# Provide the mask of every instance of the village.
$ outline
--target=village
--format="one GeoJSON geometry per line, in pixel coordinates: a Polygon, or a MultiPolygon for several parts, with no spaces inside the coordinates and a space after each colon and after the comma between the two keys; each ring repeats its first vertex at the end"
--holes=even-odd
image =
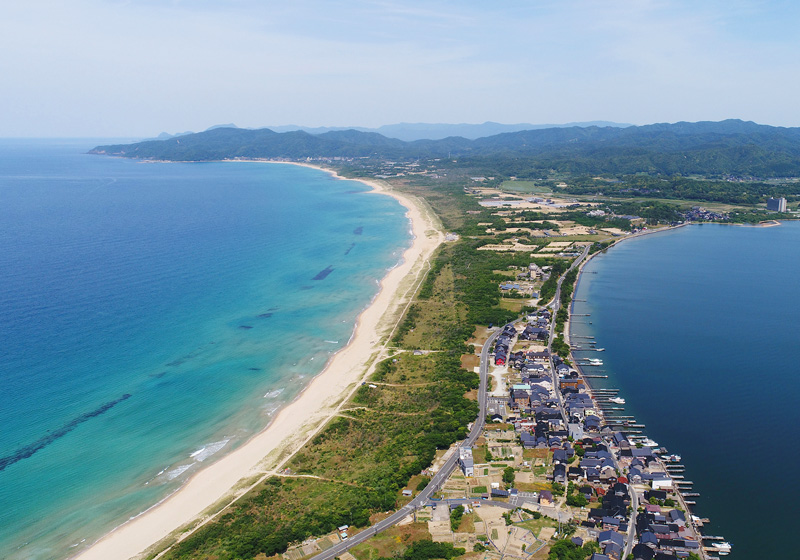
{"type": "MultiPolygon", "coordinates": [[[[574,363],[548,351],[548,339],[553,313],[542,307],[518,322],[500,327],[492,349],[489,370],[490,388],[485,429],[473,446],[455,445],[440,454],[420,480],[433,476],[455,455],[458,466],[433,496],[399,523],[395,530],[425,526],[432,540],[477,553],[485,560],[547,558],[548,547],[566,539],[574,546],[592,550],[589,560],[669,560],[698,557],[713,560],[728,554],[732,547],[720,537],[704,536],[701,530],[708,521],[691,514],[691,482],[685,482],[680,457],[668,454],[643,434],[640,426],[619,413],[621,400],[613,390],[592,390],[580,364],[591,365],[589,360],[579,359],[574,363]]],[[[344,560],[361,560],[375,557],[369,542],[338,556],[344,560]]],[[[398,506],[410,503],[424,486],[424,482],[403,489],[398,506]]],[[[297,560],[321,548],[304,542],[305,549],[286,552],[284,559],[297,560]]],[[[344,526],[329,538],[333,544],[349,537],[344,526]]],[[[533,265],[531,275],[541,275],[541,270],[533,265]]]]}
{"type": "MultiPolygon", "coordinates": [[[[450,477],[432,503],[415,511],[414,519],[427,522],[433,540],[484,553],[484,558],[531,558],[552,540],[569,538],[576,546],[597,543],[590,560],[653,560],[698,557],[715,558],[730,552],[730,544],[705,540],[700,531],[704,521],[692,514],[679,480],[684,478],[671,469],[679,459],[652,445],[646,437],[615,429],[605,419],[601,402],[614,398],[594,395],[581,372],[559,356],[548,353],[546,342],[551,313],[543,308],[519,325],[506,325],[494,345],[492,374],[494,388],[489,397],[490,416],[483,435],[473,448],[453,447],[448,453],[458,453],[458,469],[450,477]]],[[[431,475],[446,458],[445,454],[428,470],[431,475]]]]}

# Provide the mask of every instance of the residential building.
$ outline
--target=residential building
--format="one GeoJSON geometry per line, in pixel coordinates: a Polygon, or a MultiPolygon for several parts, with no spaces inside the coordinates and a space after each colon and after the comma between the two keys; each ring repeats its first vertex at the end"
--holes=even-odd
{"type": "Polygon", "coordinates": [[[787,201],[785,197],[777,198],[770,197],[767,201],[767,210],[778,212],[787,212],[787,201]]]}

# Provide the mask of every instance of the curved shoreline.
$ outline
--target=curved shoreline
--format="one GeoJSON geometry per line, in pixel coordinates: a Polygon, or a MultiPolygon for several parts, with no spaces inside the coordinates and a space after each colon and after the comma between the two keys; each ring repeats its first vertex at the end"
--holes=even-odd
{"type": "Polygon", "coordinates": [[[191,477],[182,487],[143,513],[119,526],[73,558],[84,560],[130,559],[155,552],[162,541],[170,537],[182,539],[215,517],[230,504],[267,477],[274,475],[289,458],[317,433],[338,411],[369,374],[382,355],[395,327],[427,269],[429,258],[444,240],[444,235],[435,216],[421,201],[394,191],[377,181],[341,177],[335,171],[306,163],[267,162],[298,165],[324,171],[339,179],[359,181],[371,188],[369,192],[393,197],[406,209],[413,237],[411,246],[404,251],[399,264],[390,269],[381,281],[379,290],[370,303],[358,316],[348,344],[332,356],[324,368],[293,401],[282,408],[268,426],[239,447],[191,477]]]}

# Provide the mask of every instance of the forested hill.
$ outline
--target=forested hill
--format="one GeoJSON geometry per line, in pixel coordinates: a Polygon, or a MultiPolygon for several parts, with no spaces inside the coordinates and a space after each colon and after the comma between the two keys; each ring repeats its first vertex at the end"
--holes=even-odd
{"type": "Polygon", "coordinates": [[[351,130],[313,134],[303,131],[277,133],[268,129],[219,128],[169,139],[148,141],[127,145],[97,146],[91,153],[137,158],[179,161],[202,161],[241,158],[371,157],[399,160],[437,158],[454,158],[463,163],[486,164],[490,159],[496,164],[579,173],[645,173],[714,175],[725,174],[767,177],[800,175],[800,128],[774,127],[736,120],[717,122],[661,124],[626,127],[582,127],[552,128],[505,133],[473,140],[458,137],[408,142],[383,136],[376,133],[351,130]]]}

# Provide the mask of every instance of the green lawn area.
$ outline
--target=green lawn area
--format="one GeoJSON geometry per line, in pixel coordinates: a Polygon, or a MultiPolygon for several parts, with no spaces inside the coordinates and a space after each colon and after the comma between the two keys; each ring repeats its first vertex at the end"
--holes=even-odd
{"type": "Polygon", "coordinates": [[[515,180],[517,181],[504,181],[500,187],[500,190],[526,194],[539,194],[552,193],[552,188],[544,186],[539,186],[533,181],[515,180]]]}
{"type": "Polygon", "coordinates": [[[539,519],[531,519],[517,523],[515,525],[529,530],[538,537],[539,533],[543,527],[558,527],[558,523],[556,520],[543,516],[539,519]]]}
{"type": "Polygon", "coordinates": [[[412,523],[404,526],[395,526],[371,538],[366,542],[358,545],[349,551],[359,560],[376,560],[382,557],[391,557],[402,552],[408,546],[417,540],[430,539],[431,536],[427,529],[427,523],[412,523]]]}

